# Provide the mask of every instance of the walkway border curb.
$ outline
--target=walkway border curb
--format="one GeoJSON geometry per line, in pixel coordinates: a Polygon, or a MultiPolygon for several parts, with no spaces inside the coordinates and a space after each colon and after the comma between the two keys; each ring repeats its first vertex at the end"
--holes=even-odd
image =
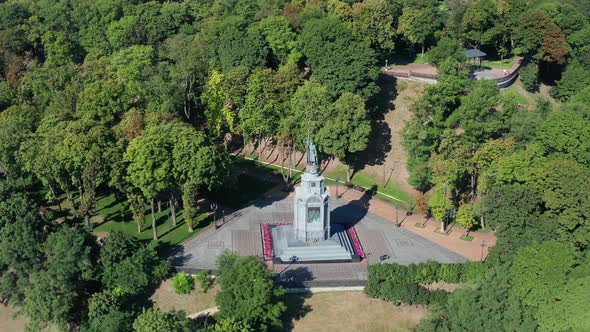
{"type": "Polygon", "coordinates": [[[355,291],[364,291],[365,287],[363,286],[350,286],[348,287],[321,287],[299,288],[285,288],[286,293],[310,293],[331,292],[355,291]]]}

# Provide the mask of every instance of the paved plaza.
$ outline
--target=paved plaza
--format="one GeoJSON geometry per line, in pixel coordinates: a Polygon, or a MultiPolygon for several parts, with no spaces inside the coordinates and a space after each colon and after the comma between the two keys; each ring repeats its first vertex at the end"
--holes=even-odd
{"type": "MultiPolygon", "coordinates": [[[[332,286],[336,285],[349,286],[365,283],[367,277],[367,265],[379,263],[379,258],[384,255],[390,257],[384,262],[404,264],[417,263],[433,260],[443,263],[465,262],[465,258],[422,237],[369,212],[362,196],[359,200],[351,202],[332,198],[331,222],[354,225],[367,258],[359,263],[272,264],[268,262],[270,268],[278,274],[277,278],[285,284],[295,286],[332,286]]],[[[262,246],[260,224],[269,223],[293,223],[293,195],[276,192],[257,200],[251,205],[227,216],[225,224],[218,229],[210,228],[185,243],[172,252],[170,256],[172,263],[177,269],[189,272],[195,272],[201,270],[214,270],[216,258],[226,249],[233,250],[244,256],[249,255],[262,258],[262,246]]]]}

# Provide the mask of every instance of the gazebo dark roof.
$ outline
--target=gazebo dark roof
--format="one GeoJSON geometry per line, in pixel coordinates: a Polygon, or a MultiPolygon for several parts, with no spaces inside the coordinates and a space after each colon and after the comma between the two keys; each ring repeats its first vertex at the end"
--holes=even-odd
{"type": "Polygon", "coordinates": [[[472,58],[483,57],[487,55],[487,54],[479,50],[475,49],[464,50],[464,54],[466,58],[472,58]]]}

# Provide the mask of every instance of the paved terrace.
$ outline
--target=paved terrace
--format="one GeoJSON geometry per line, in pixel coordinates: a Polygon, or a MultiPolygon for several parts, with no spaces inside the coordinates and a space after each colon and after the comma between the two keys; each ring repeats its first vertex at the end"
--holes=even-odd
{"type": "MultiPolygon", "coordinates": [[[[386,262],[405,264],[416,263],[434,260],[445,263],[465,262],[466,258],[423,237],[405,227],[396,227],[390,220],[379,215],[389,212],[379,208],[378,201],[365,194],[349,189],[340,200],[332,196],[332,222],[354,225],[367,258],[360,263],[302,264],[268,264],[271,269],[278,274],[278,279],[290,287],[313,286],[350,286],[361,285],[367,280],[367,265],[378,263],[380,255],[388,255],[386,262]]],[[[172,263],[177,269],[189,272],[195,272],[201,270],[214,270],[216,258],[226,249],[235,250],[241,255],[250,255],[262,257],[262,249],[260,223],[293,223],[293,196],[276,190],[257,200],[251,205],[226,217],[226,223],[218,229],[210,228],[178,247],[170,256],[172,263]]],[[[330,192],[335,193],[334,187],[330,192]]]]}

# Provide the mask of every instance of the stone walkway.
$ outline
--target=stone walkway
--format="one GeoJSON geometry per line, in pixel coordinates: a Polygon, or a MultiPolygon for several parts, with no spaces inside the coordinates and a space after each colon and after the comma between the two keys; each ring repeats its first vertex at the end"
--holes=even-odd
{"type": "MultiPolygon", "coordinates": [[[[272,264],[268,261],[268,267],[277,274],[277,280],[289,287],[352,286],[362,285],[367,280],[367,265],[379,263],[379,257],[385,255],[389,257],[386,261],[402,264],[418,263],[433,260],[445,263],[464,262],[466,258],[429,240],[422,237],[404,227],[395,227],[389,219],[379,216],[387,210],[380,208],[368,195],[352,196],[352,191],[344,194],[343,199],[336,199],[332,195],[332,207],[331,218],[332,222],[354,225],[367,258],[359,263],[272,264]]],[[[216,258],[226,249],[233,250],[244,256],[248,255],[262,257],[262,248],[260,224],[267,223],[293,223],[293,196],[279,191],[275,192],[257,200],[251,205],[228,216],[226,224],[216,230],[212,228],[198,235],[177,248],[169,257],[173,265],[179,270],[193,273],[202,270],[214,270],[216,258]]]]}
{"type": "MultiPolygon", "coordinates": [[[[449,234],[445,235],[435,232],[440,229],[440,223],[432,219],[426,220],[426,217],[422,215],[416,215],[406,216],[403,210],[399,211],[399,220],[402,221],[401,228],[405,229],[423,238],[427,239],[472,261],[479,261],[487,256],[490,247],[494,246],[496,242],[496,238],[493,232],[484,233],[474,232],[469,234],[475,238],[471,241],[466,241],[459,239],[466,231],[462,228],[455,225],[451,225],[449,234]],[[415,226],[418,223],[425,224],[425,228],[419,228],[415,226]],[[481,240],[485,241],[485,245],[482,252],[481,240]]],[[[394,224],[396,220],[396,211],[395,207],[386,202],[376,198],[363,199],[363,193],[353,189],[347,189],[340,186],[340,190],[341,200],[352,202],[354,204],[364,204],[368,211],[394,224]]],[[[331,187],[331,192],[336,193],[336,187],[331,187]]]]}

